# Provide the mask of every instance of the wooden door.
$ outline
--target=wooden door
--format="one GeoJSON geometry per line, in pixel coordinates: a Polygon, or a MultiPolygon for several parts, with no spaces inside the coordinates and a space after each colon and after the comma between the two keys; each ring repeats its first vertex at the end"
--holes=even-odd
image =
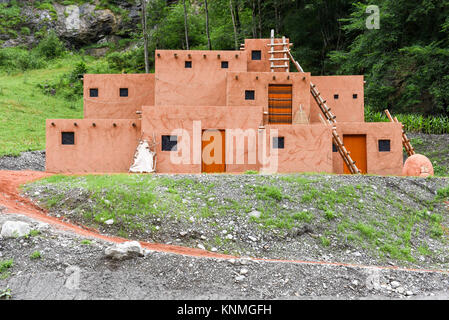
{"type": "Polygon", "coordinates": [[[215,173],[226,172],[225,155],[225,130],[209,129],[207,130],[203,130],[202,137],[202,172],[211,173],[215,173]]]}
{"type": "MultiPolygon", "coordinates": [[[[366,135],[343,135],[343,142],[346,148],[350,153],[351,158],[356,162],[355,164],[362,174],[367,174],[367,162],[366,139],[366,135]]],[[[344,173],[349,174],[351,173],[346,163],[343,163],[344,167],[344,173]]]]}
{"type": "Polygon", "coordinates": [[[269,102],[268,111],[269,113],[268,118],[268,122],[272,124],[292,124],[292,85],[269,85],[268,94],[268,104],[269,102]]]}

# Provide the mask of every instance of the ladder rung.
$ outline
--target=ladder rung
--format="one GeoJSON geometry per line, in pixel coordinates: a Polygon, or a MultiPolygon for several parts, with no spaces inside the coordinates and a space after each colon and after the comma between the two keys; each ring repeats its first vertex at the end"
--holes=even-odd
{"type": "Polygon", "coordinates": [[[283,43],[272,43],[274,44],[270,43],[266,45],[268,46],[285,46],[290,44],[285,42],[283,43]]]}
{"type": "Polygon", "coordinates": [[[268,60],[273,61],[287,61],[290,59],[288,58],[271,58],[268,60]]]}
{"type": "Polygon", "coordinates": [[[270,54],[279,53],[287,53],[290,51],[286,50],[278,50],[274,51],[272,50],[267,52],[270,54]]]}
{"type": "Polygon", "coordinates": [[[271,68],[287,68],[290,66],[286,65],[272,65],[271,68]]]}

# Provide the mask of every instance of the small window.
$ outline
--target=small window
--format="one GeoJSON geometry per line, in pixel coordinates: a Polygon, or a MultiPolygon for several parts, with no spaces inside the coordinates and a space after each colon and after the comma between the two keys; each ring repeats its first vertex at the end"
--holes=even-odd
{"type": "Polygon", "coordinates": [[[334,99],[336,99],[334,100],[339,99],[339,95],[338,94],[334,94],[334,99]]]}
{"type": "Polygon", "coordinates": [[[62,144],[65,145],[74,145],[75,140],[75,136],[74,132],[62,132],[62,144]]]}
{"type": "Polygon", "coordinates": [[[357,99],[358,95],[357,94],[353,94],[353,99],[357,99]]]}
{"type": "Polygon", "coordinates": [[[334,144],[336,143],[332,143],[332,152],[338,152],[338,147],[334,144]]]}
{"type": "Polygon", "coordinates": [[[252,60],[261,60],[261,51],[259,50],[253,50],[252,53],[252,60]]]}
{"type": "Polygon", "coordinates": [[[185,61],[185,68],[192,68],[192,61],[185,61]]]}
{"type": "Polygon", "coordinates": [[[284,149],[284,137],[273,137],[273,148],[276,149],[284,149]]]}
{"type": "Polygon", "coordinates": [[[391,150],[390,141],[391,140],[378,140],[378,144],[379,152],[389,152],[391,150]]]}
{"type": "Polygon", "coordinates": [[[162,151],[177,151],[177,136],[163,135],[162,138],[162,151]]]}
{"type": "Polygon", "coordinates": [[[253,90],[245,90],[245,100],[255,100],[255,91],[253,90]]]}
{"type": "Polygon", "coordinates": [[[90,92],[90,97],[98,97],[98,88],[92,88],[88,91],[90,92]]]}
{"type": "Polygon", "coordinates": [[[228,61],[222,61],[221,64],[221,68],[228,68],[228,61]]]}
{"type": "Polygon", "coordinates": [[[128,88],[120,88],[120,97],[128,97],[128,88]]]}

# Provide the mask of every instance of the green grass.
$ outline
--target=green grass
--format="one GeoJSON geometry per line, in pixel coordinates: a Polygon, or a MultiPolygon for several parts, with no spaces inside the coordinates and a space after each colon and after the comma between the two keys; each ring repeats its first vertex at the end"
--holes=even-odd
{"type": "Polygon", "coordinates": [[[0,261],[0,280],[4,280],[8,278],[10,274],[7,270],[13,267],[13,259],[10,259],[6,260],[0,261]]]}
{"type": "Polygon", "coordinates": [[[14,75],[0,74],[0,156],[5,155],[19,155],[22,151],[45,150],[45,120],[51,118],[83,118],[82,105],[82,97],[75,101],[70,102],[56,95],[54,96],[46,94],[37,86],[47,81],[53,81],[71,70],[74,64],[80,58],[72,57],[68,57],[61,60],[57,60],[47,68],[18,73],[14,75]]]}
{"type": "Polygon", "coordinates": [[[38,251],[34,251],[30,256],[30,259],[33,260],[40,259],[42,258],[42,254],[38,251]]]}

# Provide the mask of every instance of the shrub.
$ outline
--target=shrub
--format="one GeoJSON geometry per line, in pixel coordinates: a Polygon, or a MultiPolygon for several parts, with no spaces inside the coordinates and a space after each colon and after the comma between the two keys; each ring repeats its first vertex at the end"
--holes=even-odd
{"type": "Polygon", "coordinates": [[[52,29],[39,43],[35,50],[39,55],[48,59],[53,59],[61,56],[65,53],[65,49],[64,45],[52,29]]]}

